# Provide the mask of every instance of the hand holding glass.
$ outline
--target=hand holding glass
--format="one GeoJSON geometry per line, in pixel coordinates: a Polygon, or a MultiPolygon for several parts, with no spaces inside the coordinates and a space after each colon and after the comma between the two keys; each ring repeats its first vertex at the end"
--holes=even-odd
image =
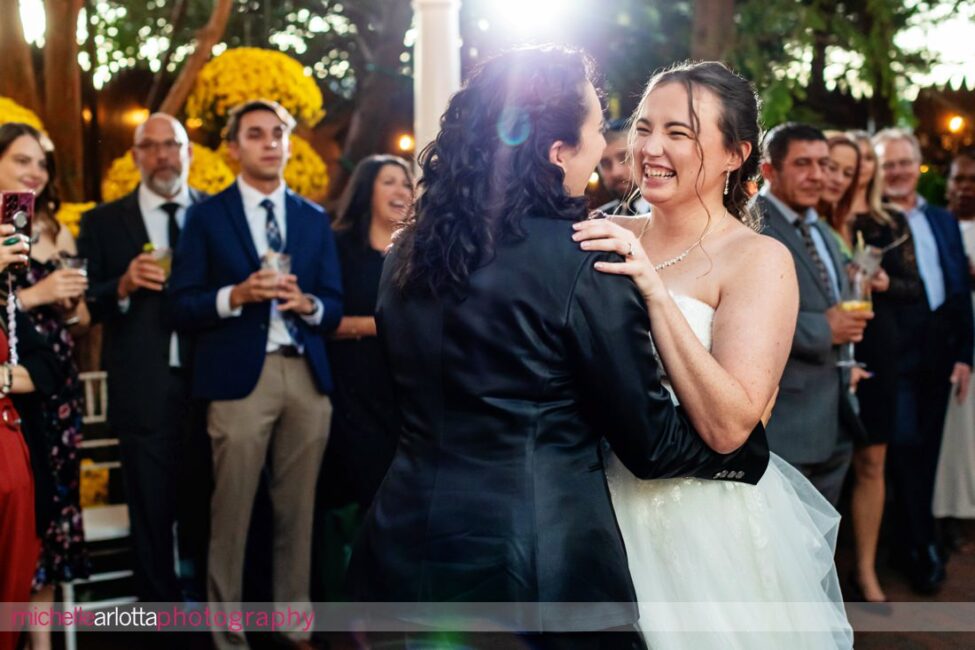
{"type": "MultiPolygon", "coordinates": [[[[870,275],[860,266],[851,276],[848,288],[843,293],[842,299],[839,305],[841,310],[847,312],[871,312],[873,307],[871,298],[870,275]]],[[[841,367],[866,367],[861,363],[857,362],[854,355],[855,350],[853,341],[843,345],[841,352],[841,357],[836,366],[841,367]]]]}

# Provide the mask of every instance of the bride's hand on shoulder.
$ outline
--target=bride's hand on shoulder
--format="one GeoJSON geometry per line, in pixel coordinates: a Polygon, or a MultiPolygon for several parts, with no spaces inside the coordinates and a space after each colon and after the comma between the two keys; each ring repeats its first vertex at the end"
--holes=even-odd
{"type": "Polygon", "coordinates": [[[609,274],[626,275],[632,278],[643,296],[648,303],[662,296],[667,296],[667,291],[659,275],[647,257],[643,248],[633,231],[608,219],[591,219],[573,224],[574,231],[573,240],[579,243],[581,249],[586,251],[615,252],[624,258],[624,262],[596,262],[595,267],[598,271],[609,274]]]}

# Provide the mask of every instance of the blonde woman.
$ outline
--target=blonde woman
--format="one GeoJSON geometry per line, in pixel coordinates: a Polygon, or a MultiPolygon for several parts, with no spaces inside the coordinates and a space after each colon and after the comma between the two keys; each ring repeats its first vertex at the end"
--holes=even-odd
{"type": "MultiPolygon", "coordinates": [[[[918,271],[912,242],[907,240],[887,251],[882,259],[882,268],[890,278],[889,290],[872,296],[875,315],[856,350],[857,359],[865,364],[872,377],[858,385],[857,391],[861,408],[860,416],[869,437],[856,449],[853,460],[854,482],[851,506],[852,522],[855,541],[856,563],[851,580],[851,595],[867,602],[885,602],[886,598],[875,570],[877,546],[885,499],[885,461],[888,439],[894,425],[895,410],[890,406],[896,401],[899,339],[897,320],[893,308],[898,301],[918,299],[924,291],[918,271]]],[[[876,155],[868,133],[856,131],[848,134],[858,145],[861,156],[860,170],[851,208],[853,241],[861,235],[866,243],[881,248],[892,246],[910,232],[904,216],[890,206],[882,203],[882,178],[876,155]]]]}

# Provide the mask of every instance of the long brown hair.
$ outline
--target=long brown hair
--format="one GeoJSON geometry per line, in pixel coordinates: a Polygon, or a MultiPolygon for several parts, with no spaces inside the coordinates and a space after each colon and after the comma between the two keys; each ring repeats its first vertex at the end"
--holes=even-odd
{"type": "MultiPolygon", "coordinates": [[[[732,216],[755,230],[760,230],[760,216],[748,208],[752,196],[751,185],[758,175],[761,147],[760,99],[753,85],[721,62],[705,61],[680,63],[655,74],[650,80],[632,117],[628,151],[632,151],[632,144],[635,138],[636,123],[652,91],[656,88],[668,83],[677,83],[683,86],[687,94],[688,107],[698,154],[701,160],[698,176],[703,172],[704,152],[699,140],[700,122],[693,98],[694,88],[703,88],[713,93],[720,103],[721,109],[717,124],[727,151],[738,151],[743,142],[752,145],[749,155],[743,159],[740,167],[729,174],[728,191],[723,198],[723,205],[732,216]]],[[[634,177],[639,177],[638,170],[634,170],[634,177]]]]}
{"type": "Polygon", "coordinates": [[[853,178],[852,182],[834,206],[825,201],[820,200],[817,210],[837,232],[843,232],[846,222],[849,218],[852,205],[857,189],[861,164],[861,155],[859,147],[855,141],[844,133],[830,135],[827,140],[830,153],[837,146],[848,146],[855,152],[856,160],[853,178]]]}
{"type": "Polygon", "coordinates": [[[369,156],[358,163],[349,182],[339,200],[336,212],[337,216],[332,226],[335,232],[350,232],[359,245],[366,249],[370,246],[369,235],[372,218],[371,210],[373,190],[376,179],[383,167],[390,165],[400,168],[405,174],[409,182],[413,186],[413,174],[406,160],[397,156],[385,154],[369,156]]]}
{"type": "Polygon", "coordinates": [[[36,140],[44,153],[48,176],[48,180],[44,188],[37,196],[35,200],[35,219],[49,229],[54,239],[56,239],[61,227],[55,216],[60,206],[61,202],[56,189],[56,171],[53,146],[49,139],[35,128],[27,124],[15,122],[11,122],[0,125],[0,157],[4,156],[14,141],[23,136],[28,136],[36,140]]]}

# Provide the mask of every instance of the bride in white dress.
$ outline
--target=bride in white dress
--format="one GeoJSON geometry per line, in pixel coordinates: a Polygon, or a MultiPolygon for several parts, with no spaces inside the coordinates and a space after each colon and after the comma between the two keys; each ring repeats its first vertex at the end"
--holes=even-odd
{"type": "MultiPolygon", "coordinates": [[[[757,173],[759,141],[757,97],[749,83],[716,62],[677,67],[653,77],[633,118],[630,153],[643,196],[654,206],[652,215],[587,221],[577,225],[576,238],[584,249],[614,251],[624,255],[624,263],[597,262],[600,271],[628,275],[639,285],[650,312],[651,334],[675,401],[681,404],[705,442],[723,454],[739,447],[771,405],[791,347],[798,309],[798,291],[791,254],[775,240],[757,234],[747,209],[748,183],[757,173]]],[[[640,629],[653,650],[713,648],[750,650],[848,648],[853,646],[833,561],[839,515],[800,473],[773,454],[768,470],[758,485],[691,479],[639,481],[614,457],[607,466],[607,476],[641,611],[640,629]]]]}

